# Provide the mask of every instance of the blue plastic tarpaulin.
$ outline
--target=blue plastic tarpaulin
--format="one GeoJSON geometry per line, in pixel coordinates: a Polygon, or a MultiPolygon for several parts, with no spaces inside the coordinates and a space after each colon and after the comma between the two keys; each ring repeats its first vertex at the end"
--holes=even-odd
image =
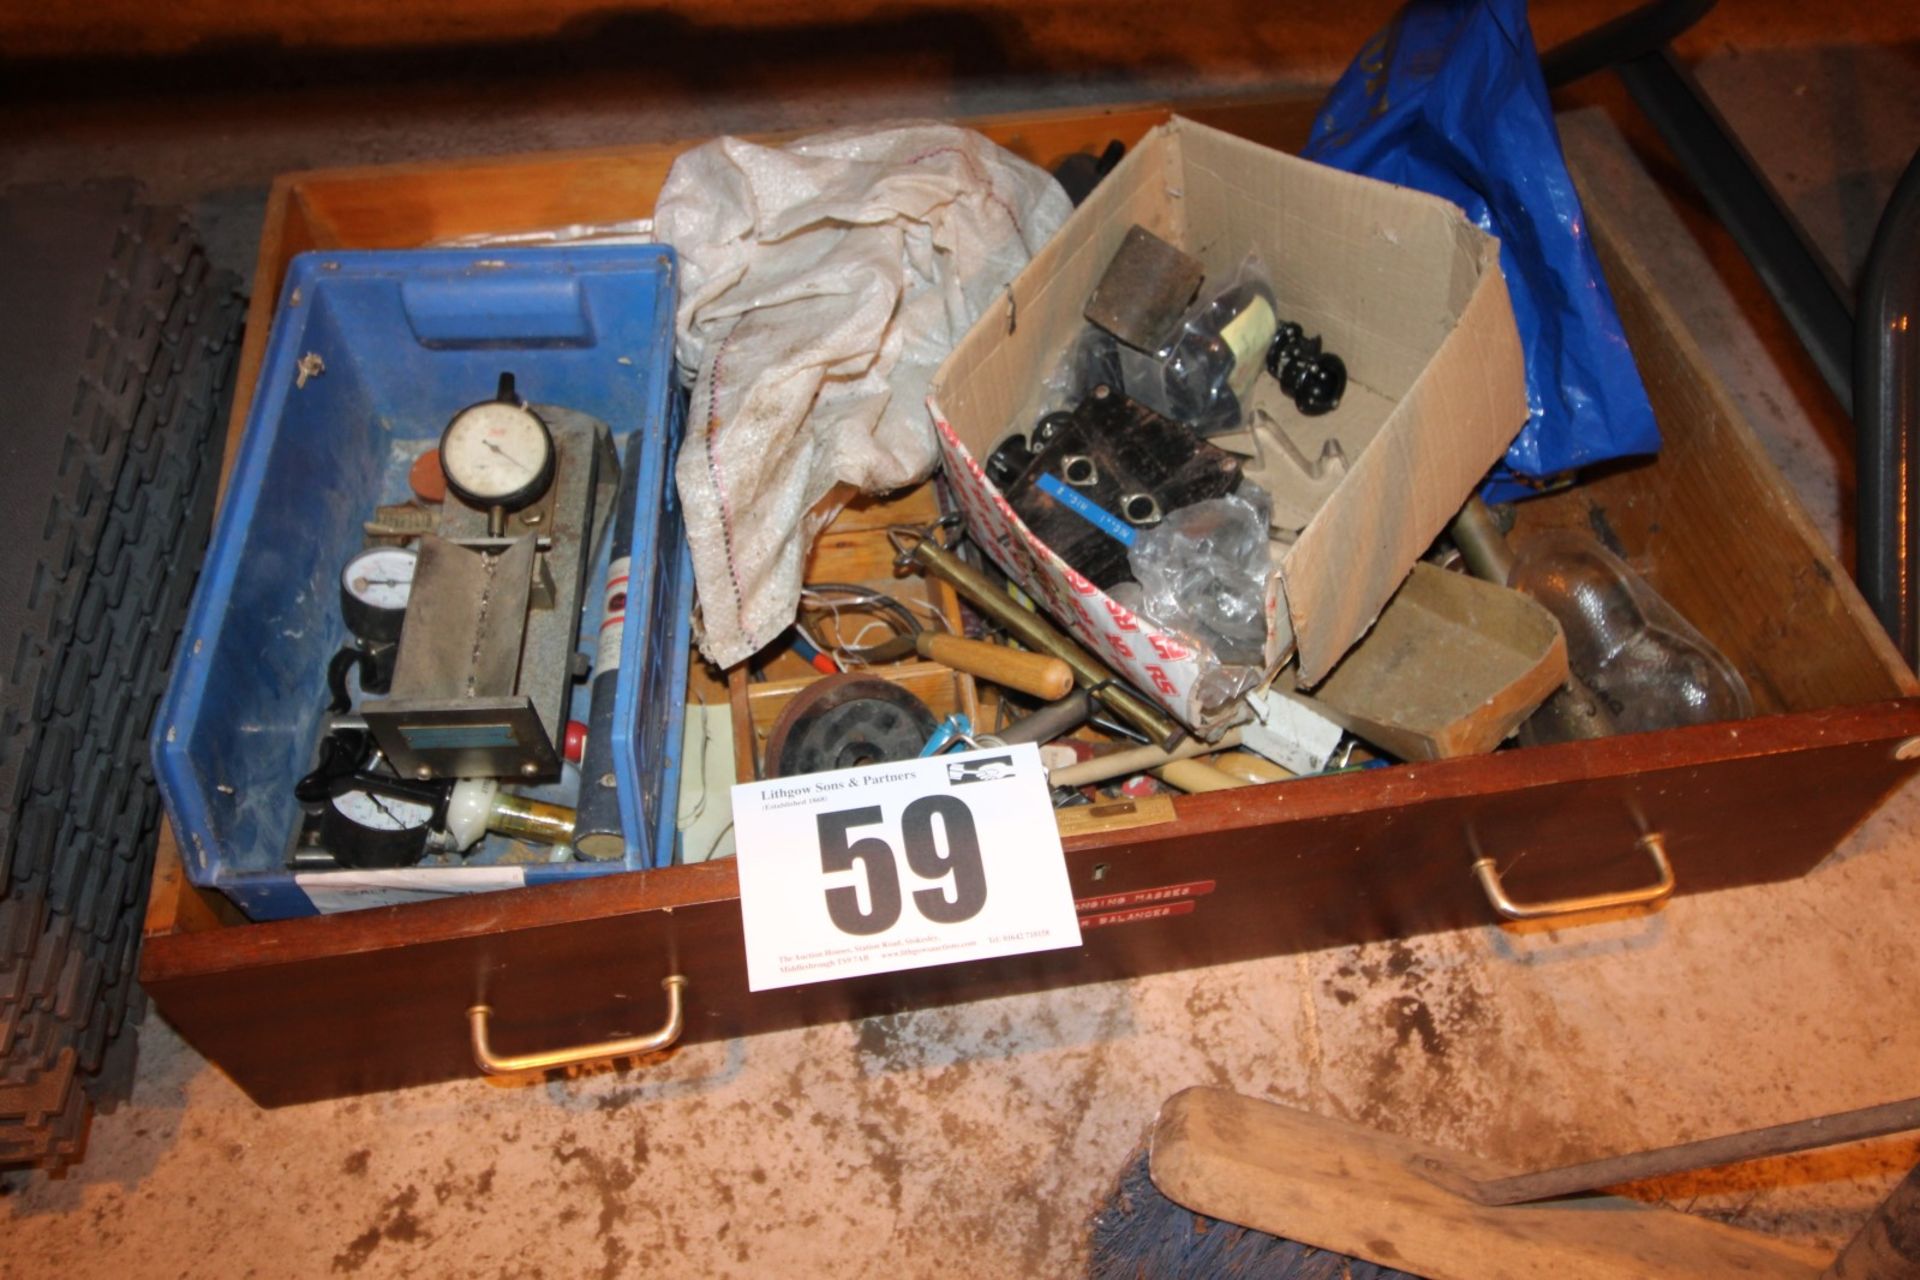
{"type": "Polygon", "coordinates": [[[1318,162],[1438,195],[1460,205],[1474,222],[1501,239],[1501,260],[1525,354],[1530,417],[1486,487],[1489,500],[1507,500],[1537,492],[1537,482],[1592,463],[1658,450],[1659,432],[1591,243],[1581,205],[1564,162],[1523,0],[1414,0],[1366,44],[1321,107],[1305,156],[1318,162]]]}

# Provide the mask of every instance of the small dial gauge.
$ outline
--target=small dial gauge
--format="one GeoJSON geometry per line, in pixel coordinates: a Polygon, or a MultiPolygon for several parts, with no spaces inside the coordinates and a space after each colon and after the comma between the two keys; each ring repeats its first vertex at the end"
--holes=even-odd
{"type": "Polygon", "coordinates": [[[514,395],[512,375],[503,373],[498,398],[472,405],[456,414],[443,433],[439,447],[441,467],[450,492],[475,508],[515,510],[537,500],[552,482],[555,448],[547,425],[514,395]]]}
{"type": "Polygon", "coordinates": [[[347,791],[333,797],[331,803],[340,814],[357,825],[373,830],[396,831],[409,830],[426,825],[433,817],[433,807],[427,803],[395,796],[380,795],[370,791],[347,791]]]}
{"type": "Polygon", "coordinates": [[[417,554],[413,548],[384,546],[365,549],[348,562],[341,574],[341,608],[349,629],[356,637],[370,644],[392,644],[399,640],[417,564],[417,554]]]}
{"type": "Polygon", "coordinates": [[[435,809],[425,802],[364,790],[350,790],[333,796],[322,818],[321,834],[324,844],[341,866],[359,869],[403,867],[418,863],[426,851],[435,809]]]}

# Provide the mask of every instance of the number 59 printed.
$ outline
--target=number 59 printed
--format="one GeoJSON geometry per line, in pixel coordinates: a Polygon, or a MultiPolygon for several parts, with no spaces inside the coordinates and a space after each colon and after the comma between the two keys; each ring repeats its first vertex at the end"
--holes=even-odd
{"type": "Polygon", "coordinates": [[[749,990],[755,991],[1079,945],[1079,925],[1049,793],[1036,747],[1021,745],[736,785],[731,793],[749,990]]]}
{"type": "MultiPolygon", "coordinates": [[[[973,918],[986,904],[988,891],[976,826],[969,806],[954,795],[922,796],[907,805],[901,817],[901,837],[907,864],[913,876],[932,885],[912,892],[915,910],[932,924],[954,924],[973,918]],[[944,830],[946,849],[943,853],[933,833],[936,819],[944,830]]],[[[883,932],[898,922],[902,911],[902,892],[895,851],[884,839],[869,835],[848,842],[854,828],[882,825],[884,815],[879,805],[822,813],[816,815],[822,871],[830,873],[847,871],[859,864],[864,875],[866,910],[861,910],[859,890],[852,884],[829,888],[824,895],[833,924],[844,933],[862,937],[883,932]]]]}

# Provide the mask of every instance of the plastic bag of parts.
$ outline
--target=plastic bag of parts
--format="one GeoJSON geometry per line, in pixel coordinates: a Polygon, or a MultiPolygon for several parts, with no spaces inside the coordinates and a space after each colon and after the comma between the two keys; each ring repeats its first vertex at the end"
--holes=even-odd
{"type": "Polygon", "coordinates": [[[1512,500],[1538,491],[1526,482],[1605,460],[1656,451],[1660,438],[1563,159],[1523,0],[1414,0],[1366,44],[1324,102],[1303,155],[1321,163],[1436,194],[1459,204],[1478,225],[1500,237],[1503,268],[1525,354],[1530,417],[1485,490],[1489,501],[1512,500]]]}
{"type": "Polygon", "coordinates": [[[1591,537],[1568,531],[1556,531],[1533,536],[1520,545],[1508,585],[1534,598],[1556,616],[1565,634],[1570,667],[1611,711],[1617,731],[1631,733],[1749,717],[1755,712],[1749,689],[1740,674],[1717,649],[1634,570],[1591,537]]]}
{"type": "Polygon", "coordinates": [[[1178,632],[1214,663],[1195,690],[1205,712],[1213,714],[1257,685],[1265,673],[1265,651],[1268,639],[1266,602],[1275,570],[1268,534],[1267,496],[1258,486],[1244,481],[1234,495],[1200,501],[1168,513],[1160,523],[1138,534],[1128,550],[1129,564],[1138,586],[1123,583],[1114,596],[1163,628],[1178,632]]]}
{"type": "Polygon", "coordinates": [[[1274,293],[1258,256],[1250,254],[1227,283],[1203,289],[1200,300],[1189,310],[1172,341],[1158,353],[1142,352],[1091,325],[1071,347],[1049,385],[1051,405],[1078,403],[1095,385],[1108,385],[1207,436],[1238,430],[1258,374],[1264,367],[1278,327],[1274,293]]]}

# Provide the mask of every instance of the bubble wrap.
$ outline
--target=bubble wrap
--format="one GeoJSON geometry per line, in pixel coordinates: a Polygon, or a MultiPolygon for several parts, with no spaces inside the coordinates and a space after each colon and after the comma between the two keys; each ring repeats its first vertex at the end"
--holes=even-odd
{"type": "Polygon", "coordinates": [[[655,205],[655,238],[674,247],[682,262],[676,353],[682,379],[693,386],[686,433],[676,467],[701,604],[701,651],[722,667],[741,661],[779,635],[794,619],[806,551],[848,486],[880,493],[924,480],[939,457],[923,394],[937,366],[984,308],[1072,212],[1053,178],[973,132],[938,123],[828,132],[773,148],[725,136],[678,158],[655,205]]]}

